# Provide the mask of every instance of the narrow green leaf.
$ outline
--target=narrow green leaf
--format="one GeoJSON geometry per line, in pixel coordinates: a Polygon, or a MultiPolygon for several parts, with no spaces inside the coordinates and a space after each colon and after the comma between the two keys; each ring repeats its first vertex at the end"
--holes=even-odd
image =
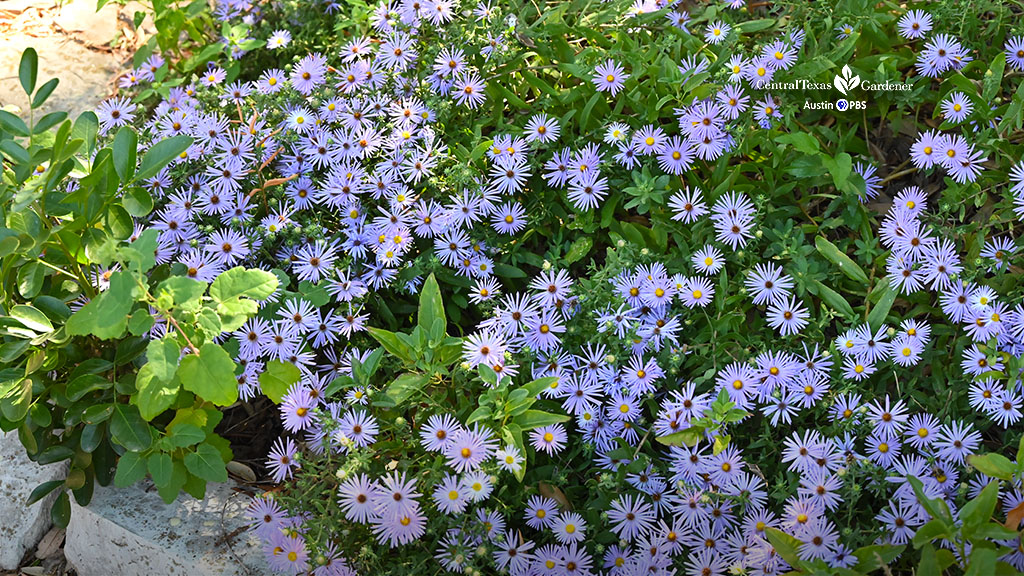
{"type": "Polygon", "coordinates": [[[848,256],[842,252],[831,242],[822,236],[815,237],[815,245],[818,252],[827,259],[838,267],[843,274],[855,281],[863,287],[866,288],[869,282],[868,277],[861,267],[848,256]]]}
{"type": "Polygon", "coordinates": [[[192,142],[192,137],[180,135],[162,140],[150,148],[144,155],[134,180],[144,180],[155,175],[175,158],[186,151],[192,142]]]}
{"type": "Polygon", "coordinates": [[[440,292],[439,286],[435,277],[432,273],[424,282],[420,294],[418,316],[418,326],[428,333],[429,333],[434,323],[434,320],[440,318],[442,322],[446,322],[444,307],[440,292]]]}
{"type": "Polygon", "coordinates": [[[36,109],[42,106],[59,84],[59,78],[53,78],[42,85],[36,93],[31,103],[31,108],[36,109]]]}
{"type": "Polygon", "coordinates": [[[513,422],[524,431],[570,420],[569,415],[548,413],[543,411],[530,409],[513,418],[513,422]]]}
{"type": "Polygon", "coordinates": [[[37,79],[38,69],[38,55],[34,48],[29,47],[25,49],[22,55],[19,67],[19,77],[21,85],[26,94],[31,97],[32,93],[34,92],[37,79]]]}
{"type": "Polygon", "coordinates": [[[33,490],[25,504],[25,506],[29,506],[41,500],[58,488],[64,484],[64,480],[52,480],[39,485],[33,490]]]}
{"type": "Polygon", "coordinates": [[[123,126],[118,131],[112,144],[113,161],[115,169],[123,185],[126,184],[131,180],[134,175],[137,159],[138,137],[134,129],[129,126],[123,126]]]}

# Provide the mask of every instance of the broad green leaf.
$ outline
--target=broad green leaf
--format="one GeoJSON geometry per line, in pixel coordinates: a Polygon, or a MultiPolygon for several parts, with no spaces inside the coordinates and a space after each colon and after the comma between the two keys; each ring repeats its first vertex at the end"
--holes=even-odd
{"type": "Polygon", "coordinates": [[[775,138],[775,142],[785,144],[791,144],[795,150],[804,154],[815,155],[820,152],[820,146],[818,140],[810,134],[803,132],[794,132],[781,135],[775,138]]]}
{"type": "Polygon", "coordinates": [[[44,333],[53,331],[53,325],[43,312],[30,305],[19,304],[12,307],[10,315],[28,328],[37,332],[44,333]]]}
{"type": "Polygon", "coordinates": [[[206,438],[207,434],[199,427],[193,424],[187,423],[177,425],[170,429],[167,438],[168,443],[173,447],[178,448],[182,448],[192,446],[203,442],[206,438]]]}
{"type": "Polygon", "coordinates": [[[164,338],[151,340],[147,346],[146,355],[152,374],[162,382],[168,382],[173,378],[178,366],[180,355],[180,347],[174,338],[170,336],[165,336],[164,338]]]}
{"type": "Polygon", "coordinates": [[[1001,553],[992,548],[988,548],[980,546],[975,546],[971,551],[966,571],[964,572],[964,576],[991,576],[996,574],[996,565],[998,558],[1001,553]]]}
{"type": "Polygon", "coordinates": [[[175,158],[187,150],[192,142],[192,137],[180,135],[162,140],[154,145],[144,154],[138,170],[133,180],[144,180],[154,176],[175,158]]]}
{"type": "Polygon", "coordinates": [[[173,462],[170,455],[162,452],[154,452],[148,459],[148,470],[152,478],[154,483],[158,488],[166,485],[170,482],[173,471],[173,462]]]}
{"type": "Polygon", "coordinates": [[[673,446],[686,446],[691,447],[697,444],[703,437],[703,433],[701,429],[694,427],[656,438],[657,441],[663,444],[673,446]]]}
{"type": "Polygon", "coordinates": [[[196,451],[186,454],[184,461],[185,465],[189,472],[198,477],[211,482],[226,482],[228,477],[226,467],[219,451],[213,445],[206,443],[202,443],[197,447],[196,451]]]}
{"type": "Polygon", "coordinates": [[[172,406],[178,395],[181,385],[180,381],[172,375],[171,379],[163,380],[155,374],[156,369],[152,361],[141,367],[136,377],[136,384],[137,392],[133,397],[133,402],[138,406],[139,412],[144,420],[151,421],[172,406]]]}
{"type": "Polygon", "coordinates": [[[220,274],[214,281],[210,288],[210,297],[219,302],[224,302],[239,297],[246,297],[258,300],[262,300],[270,296],[278,287],[278,279],[274,274],[258,269],[247,269],[240,267],[235,267],[220,274]]]}
{"type": "Polygon", "coordinates": [[[845,275],[867,289],[869,281],[867,276],[861,267],[854,262],[851,258],[841,251],[831,242],[822,236],[815,237],[815,245],[819,253],[839,268],[845,275]]]}
{"type": "Polygon", "coordinates": [[[1016,471],[1016,466],[1007,458],[998,453],[990,453],[982,455],[970,455],[967,459],[968,463],[974,468],[990,477],[1008,481],[1012,480],[1013,475],[1016,471]]]}
{"type": "Polygon", "coordinates": [[[126,330],[128,316],[135,303],[135,298],[138,288],[133,278],[126,271],[117,271],[111,275],[109,288],[98,295],[68,319],[65,330],[71,335],[94,335],[101,339],[110,339],[120,337],[126,330]]]}
{"type": "Polygon", "coordinates": [[[152,438],[149,425],[141,416],[136,406],[120,404],[114,404],[110,424],[110,429],[113,439],[131,452],[140,452],[146,450],[152,445],[152,438]]]}
{"type": "Polygon", "coordinates": [[[446,324],[446,320],[443,302],[440,292],[439,286],[435,277],[432,273],[424,282],[420,294],[418,316],[418,326],[429,333],[434,323],[435,319],[440,319],[446,324]]]}
{"type": "Polygon", "coordinates": [[[128,189],[122,198],[122,204],[126,211],[133,216],[138,217],[142,217],[147,215],[153,210],[154,204],[152,196],[147,188],[135,186],[128,189]]]}
{"type": "Polygon", "coordinates": [[[175,276],[163,281],[157,288],[158,293],[166,291],[172,297],[175,307],[180,308],[188,308],[192,305],[196,304],[205,292],[207,287],[206,283],[184,276],[175,276]]]}
{"type": "Polygon", "coordinates": [[[832,176],[835,187],[841,190],[844,184],[848,179],[852,170],[852,159],[850,155],[844,151],[833,157],[825,155],[820,156],[822,163],[832,176]]]}
{"type": "Polygon", "coordinates": [[[105,390],[113,387],[114,383],[105,377],[95,374],[85,374],[76,377],[68,383],[65,394],[71,402],[76,402],[87,394],[97,390],[105,390]]]}
{"type": "Polygon", "coordinates": [[[512,421],[524,431],[570,420],[569,415],[548,413],[543,411],[530,409],[515,417],[512,421]]]}
{"type": "Polygon", "coordinates": [[[266,363],[264,371],[259,376],[259,381],[262,392],[276,404],[280,404],[287,390],[300,379],[301,375],[300,370],[294,365],[290,363],[277,360],[271,360],[266,363]]]}
{"type": "Polygon", "coordinates": [[[183,462],[179,460],[174,460],[173,463],[171,478],[167,485],[158,488],[158,493],[165,503],[170,504],[176,499],[187,480],[189,476],[188,472],[183,462]]]}
{"type": "Polygon", "coordinates": [[[581,236],[571,245],[564,258],[566,264],[573,264],[588,254],[593,244],[593,239],[589,236],[581,236]]]}
{"type": "Polygon", "coordinates": [[[852,553],[859,560],[856,566],[857,570],[866,574],[878,569],[884,565],[888,565],[894,560],[899,557],[905,548],[905,546],[882,545],[872,545],[859,548],[852,553]]]}
{"type": "Polygon", "coordinates": [[[32,378],[25,378],[13,387],[13,390],[0,400],[0,413],[8,420],[15,422],[21,422],[27,415],[31,406],[32,394],[32,378]]]}
{"type": "Polygon", "coordinates": [[[147,470],[147,460],[143,458],[136,452],[127,452],[118,460],[117,469],[114,479],[114,484],[118,487],[126,487],[131,485],[145,477],[147,470]]]}
{"type": "Polygon", "coordinates": [[[765,535],[778,554],[787,562],[792,566],[798,566],[800,561],[798,552],[801,542],[793,536],[772,527],[765,528],[765,535]]]}
{"type": "Polygon", "coordinates": [[[990,520],[998,502],[998,498],[999,484],[998,480],[993,480],[987,484],[979,494],[964,504],[960,511],[960,518],[964,524],[964,532],[968,535],[976,527],[986,523],[990,520]]]}
{"type": "Polygon", "coordinates": [[[29,47],[25,49],[22,55],[19,67],[19,77],[21,85],[27,96],[31,96],[35,89],[38,71],[38,55],[34,48],[29,47]]]}
{"type": "Polygon", "coordinates": [[[134,129],[130,126],[123,126],[118,131],[112,144],[113,160],[113,164],[122,184],[126,184],[131,180],[134,175],[137,159],[138,137],[134,129]]]}
{"type": "Polygon", "coordinates": [[[220,406],[227,406],[234,403],[238,398],[238,383],[234,373],[235,365],[228,353],[219,345],[208,342],[201,347],[198,354],[191,354],[182,359],[178,368],[178,376],[185,389],[195,393],[199,397],[220,406]]]}
{"type": "Polygon", "coordinates": [[[400,406],[415,393],[421,390],[429,381],[428,376],[422,374],[412,373],[404,373],[396,378],[387,386],[386,393],[389,398],[394,402],[396,406],[400,406]]]}
{"type": "Polygon", "coordinates": [[[397,357],[406,364],[411,364],[413,361],[411,349],[393,332],[368,326],[367,330],[371,337],[378,341],[388,353],[397,357]]]}
{"type": "Polygon", "coordinates": [[[61,492],[57,497],[51,508],[50,513],[52,523],[57,527],[63,529],[67,528],[70,518],[71,511],[70,498],[67,492],[61,492]]]}

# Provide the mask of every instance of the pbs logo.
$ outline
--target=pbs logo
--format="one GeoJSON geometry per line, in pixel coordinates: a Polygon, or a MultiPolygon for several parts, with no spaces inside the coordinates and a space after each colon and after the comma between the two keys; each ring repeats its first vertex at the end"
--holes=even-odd
{"type": "Polygon", "coordinates": [[[836,109],[839,111],[846,111],[849,107],[849,102],[845,99],[838,99],[836,102],[836,109]]]}

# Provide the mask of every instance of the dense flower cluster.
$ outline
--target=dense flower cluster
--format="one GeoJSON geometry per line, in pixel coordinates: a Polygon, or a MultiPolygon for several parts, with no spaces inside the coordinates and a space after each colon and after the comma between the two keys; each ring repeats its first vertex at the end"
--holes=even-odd
{"type": "MultiPolygon", "coordinates": [[[[966,457],[980,451],[982,419],[1004,429],[1020,424],[1023,389],[1017,367],[1024,352],[1024,307],[1006,300],[985,276],[1005,272],[1017,251],[1013,237],[983,237],[978,275],[962,279],[972,257],[928,217],[928,195],[918,186],[900,187],[876,234],[886,256],[884,281],[876,288],[911,298],[919,305],[897,323],[836,320],[810,298],[796,258],[756,253],[761,219],[770,208],[755,192],[715,181],[690,186],[686,175],[729,158],[745,135],[779,128],[786,104],[763,88],[789,72],[799,61],[806,34],[797,28],[750,49],[687,55],[676,65],[684,83],[699,76],[705,94],[674,109],[668,123],[616,108],[643,75],[612,55],[589,63],[578,87],[614,107],[598,132],[575,134],[574,119],[539,110],[504,119],[488,137],[475,134],[476,157],[454,135],[461,118],[484,112],[503,97],[487,81],[497,61],[518,50],[515,26],[495,5],[461,6],[453,0],[404,0],[379,4],[370,16],[371,35],[349,38],[335,54],[311,53],[247,82],[227,81],[227,71],[216,64],[160,101],[144,123],[152,140],[186,134],[194,144],[168,168],[146,182],[158,208],[137,227],[160,230],[157,262],[181,264],[185,275],[208,282],[238,263],[283,271],[287,285],[321,287],[330,298],[279,293],[231,337],[237,342],[241,398],[259,395],[258,376],[271,359],[292,363],[303,375],[279,403],[285,432],[267,458],[275,482],[294,482],[306,463],[331,453],[361,464],[339,472],[338,511],[382,547],[423,546],[427,535],[437,542],[435,560],[455,574],[480,566],[516,575],[784,573],[791,568],[765,536],[774,527],[798,539],[800,558],[853,568],[858,544],[905,544],[929,518],[906,479],[921,478],[927,495],[957,504],[963,480],[975,496],[989,479],[966,468],[966,457]],[[328,398],[328,385],[366,360],[372,350],[354,344],[376,320],[367,310],[369,298],[395,290],[415,294],[427,270],[448,272],[482,318],[462,341],[464,372],[485,366],[503,379],[556,378],[540,395],[572,419],[528,430],[529,452],[444,406],[433,406],[401,440],[417,459],[385,469],[357,458],[375,453],[387,425],[371,401],[376,387],[348,387],[343,398],[328,398]],[[539,221],[527,209],[529,195],[542,187],[555,190],[576,218],[602,211],[622,175],[643,169],[681,181],[662,202],[682,248],[660,256],[619,241],[590,279],[545,261],[517,292],[496,272],[535,227],[565,224],[539,221]],[[898,396],[861,389],[867,378],[919,371],[934,334],[960,328],[970,343],[962,349],[962,371],[976,380],[967,393],[978,417],[919,410],[898,396]],[[750,329],[764,328],[764,346],[744,357],[719,358],[703,377],[683,375],[678,369],[695,347],[686,334],[697,325],[715,325],[725,299],[749,309],[750,329]],[[600,483],[602,501],[574,503],[517,488],[516,508],[495,498],[529,462],[571,466],[600,483]],[[742,414],[732,427],[758,419],[785,432],[782,449],[762,454],[747,437],[723,441],[705,425],[725,401],[742,414]],[[887,504],[851,538],[840,512],[861,498],[887,504]],[[652,439],[699,429],[694,445],[658,446],[652,439]],[[438,44],[447,31],[476,43],[438,44]],[[801,338],[811,330],[836,335],[833,341],[801,338]]],[[[306,530],[309,512],[284,508],[274,497],[259,497],[248,511],[274,571],[348,576],[357,573],[357,559],[343,555],[337,534],[317,539],[306,530]]],[[[959,134],[931,130],[917,134],[909,159],[920,170],[939,166],[958,184],[977,181],[988,155],[959,134]]],[[[638,0],[623,17],[628,23],[662,10],[674,31],[724,48],[741,33],[730,11],[695,29],[688,14],[665,2],[638,0]]],[[[951,35],[936,34],[917,55],[917,73],[931,79],[966,67],[971,53],[951,35]]],[[[144,115],[127,98],[115,98],[97,109],[102,131],[113,133],[144,115]]],[[[957,90],[940,104],[949,129],[972,119],[980,103],[957,90]]],[[[908,40],[925,39],[934,27],[929,13],[911,9],[893,25],[908,40]]],[[[873,164],[859,159],[850,167],[864,179],[863,202],[889,191],[873,164]]],[[[154,55],[122,81],[124,87],[147,84],[165,61],[154,55]]],[[[1024,162],[1009,173],[1018,218],[1024,219],[1024,162]]],[[[259,10],[243,2],[227,2],[221,18],[259,21],[259,10]]],[[[1006,40],[1006,63],[1024,70],[1024,36],[1006,40]]],[[[277,28],[259,43],[283,51],[295,41],[289,31],[277,28]]],[[[1003,492],[1004,513],[1024,502],[1020,485],[1003,492]]],[[[1002,560],[1024,570],[1020,541],[1002,560]]],[[[840,39],[855,32],[841,24],[840,39]]]]}

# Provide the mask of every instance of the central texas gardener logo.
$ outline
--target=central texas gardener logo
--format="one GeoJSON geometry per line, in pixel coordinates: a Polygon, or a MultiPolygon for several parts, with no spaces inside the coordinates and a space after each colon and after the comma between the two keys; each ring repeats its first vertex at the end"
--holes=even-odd
{"type": "Polygon", "coordinates": [[[860,79],[858,75],[854,75],[848,65],[847,65],[842,68],[841,75],[836,75],[833,82],[835,86],[843,95],[847,95],[848,91],[860,85],[860,79]]]}

